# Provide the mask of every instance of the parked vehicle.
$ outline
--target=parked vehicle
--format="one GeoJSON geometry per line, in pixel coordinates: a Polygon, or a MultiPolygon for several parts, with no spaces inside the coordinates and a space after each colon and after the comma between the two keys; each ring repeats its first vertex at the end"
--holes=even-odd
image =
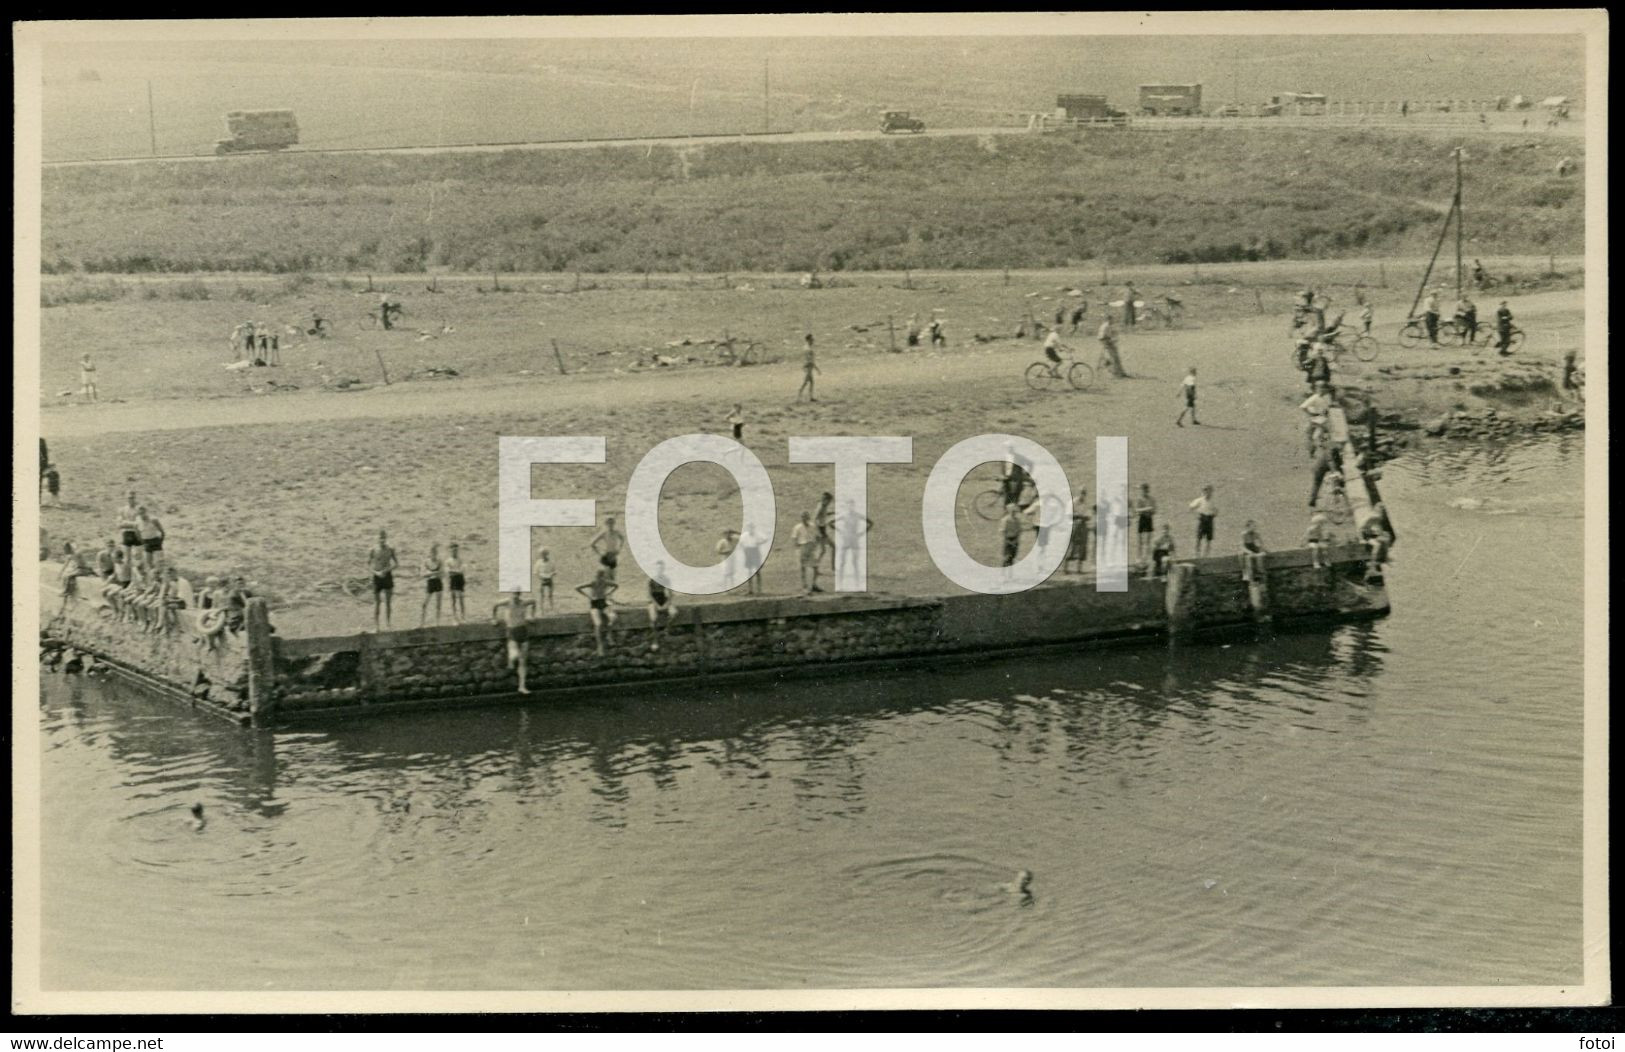
{"type": "Polygon", "coordinates": [[[265,110],[260,111],[233,111],[226,114],[225,119],[230,137],[216,142],[216,155],[242,152],[277,151],[299,142],[298,126],[292,110],[265,110]]]}
{"type": "Polygon", "coordinates": [[[922,133],[925,129],[925,124],[922,120],[912,117],[908,111],[886,111],[883,115],[881,129],[882,133],[890,134],[898,132],[909,133],[922,133]]]}

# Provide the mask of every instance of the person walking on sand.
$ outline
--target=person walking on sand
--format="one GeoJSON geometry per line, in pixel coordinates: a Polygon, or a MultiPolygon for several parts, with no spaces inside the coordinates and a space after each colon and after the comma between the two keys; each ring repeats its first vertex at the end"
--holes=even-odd
{"type": "Polygon", "coordinates": [[[1098,329],[1097,338],[1102,346],[1102,361],[1117,378],[1126,378],[1127,374],[1122,364],[1117,346],[1116,331],[1111,318],[1107,313],[1098,329]]]}
{"type": "Polygon", "coordinates": [[[1195,555],[1211,554],[1218,510],[1213,498],[1213,485],[1203,485],[1201,495],[1190,503],[1189,507],[1196,513],[1197,519],[1195,555]]]}
{"type": "MultiPolygon", "coordinates": [[[[605,568],[599,568],[591,582],[578,586],[575,590],[589,601],[589,618],[593,629],[597,656],[601,658],[605,656],[604,642],[606,632],[612,632],[616,617],[611,605],[611,597],[618,587],[605,568]]],[[[611,634],[611,644],[615,641],[611,634]]]]}
{"type": "Polygon", "coordinates": [[[1196,409],[1197,389],[1196,370],[1195,366],[1190,366],[1181,384],[1181,390],[1184,401],[1184,406],[1176,419],[1176,426],[1183,427],[1183,422],[1187,412],[1190,416],[1191,423],[1196,426],[1200,425],[1196,409]]]}
{"type": "Polygon", "coordinates": [[[616,529],[616,518],[608,515],[605,527],[596,534],[589,543],[590,548],[598,555],[600,564],[607,570],[610,581],[615,581],[619,555],[626,542],[625,536],[616,529]]]}
{"type": "Polygon", "coordinates": [[[807,394],[809,402],[816,402],[814,376],[821,372],[816,363],[812,336],[809,332],[806,337],[806,347],[803,363],[803,380],[797,392],[796,400],[800,402],[803,391],[807,394]]]}
{"type": "Polygon", "coordinates": [[[928,324],[929,342],[933,350],[940,348],[946,349],[946,340],[940,318],[932,317],[928,324]]]}
{"type": "Polygon", "coordinates": [[[522,590],[515,589],[507,600],[494,606],[492,612],[493,620],[504,627],[508,668],[517,670],[518,693],[529,694],[527,686],[528,642],[528,619],[535,614],[535,602],[522,599],[522,590]]]}
{"type": "Polygon", "coordinates": [[[546,610],[555,610],[554,592],[556,571],[549,548],[542,548],[537,565],[537,583],[536,600],[539,611],[545,603],[546,610]]]}
{"type": "Polygon", "coordinates": [[[1496,314],[1497,348],[1500,356],[1507,356],[1511,354],[1510,346],[1513,324],[1513,315],[1506,300],[1501,300],[1496,314]]]}
{"type": "Polygon", "coordinates": [[[1070,334],[1076,334],[1080,327],[1086,314],[1086,303],[1080,303],[1073,308],[1070,314],[1070,334]]]}
{"type": "Polygon", "coordinates": [[[444,585],[444,564],[440,556],[438,543],[431,543],[428,553],[420,567],[420,575],[426,587],[420,615],[420,627],[426,626],[428,609],[432,599],[435,608],[437,626],[441,620],[444,585]]]}
{"type": "Polygon", "coordinates": [[[726,422],[730,425],[731,436],[735,442],[743,444],[744,416],[741,403],[735,403],[731,411],[726,418],[726,422]]]}
{"type": "Polygon", "coordinates": [[[446,573],[446,586],[450,601],[451,611],[455,624],[463,624],[466,618],[465,595],[466,581],[465,568],[460,556],[460,549],[458,543],[453,542],[449,544],[448,555],[444,565],[446,573]]]}
{"type": "Polygon", "coordinates": [[[1123,310],[1124,324],[1125,329],[1133,329],[1136,324],[1136,315],[1138,292],[1130,282],[1125,287],[1124,306],[1123,310]]]}
{"type": "Polygon", "coordinates": [[[393,548],[388,544],[386,531],[380,528],[376,545],[368,554],[368,564],[374,601],[374,630],[378,632],[380,625],[380,609],[382,609],[384,627],[390,627],[392,616],[392,599],[394,584],[393,572],[399,566],[399,560],[393,548]]]}

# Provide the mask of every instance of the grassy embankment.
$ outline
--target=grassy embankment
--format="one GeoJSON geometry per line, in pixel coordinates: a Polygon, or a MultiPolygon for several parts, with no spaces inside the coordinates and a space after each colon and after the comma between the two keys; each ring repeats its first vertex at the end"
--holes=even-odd
{"type": "MultiPolygon", "coordinates": [[[[1084,262],[1138,263],[1427,255],[1452,192],[1453,168],[1445,141],[1380,132],[1194,131],[1153,134],[1105,130],[1046,137],[1013,136],[784,144],[757,142],[705,146],[400,156],[296,156],[241,158],[225,163],[54,169],[45,173],[43,261],[54,272],[333,271],[763,271],[1074,266],[1084,262]]],[[[1553,172],[1559,153],[1578,156],[1579,143],[1469,136],[1467,223],[1473,255],[1580,252],[1583,241],[1582,182],[1553,172]]]]}

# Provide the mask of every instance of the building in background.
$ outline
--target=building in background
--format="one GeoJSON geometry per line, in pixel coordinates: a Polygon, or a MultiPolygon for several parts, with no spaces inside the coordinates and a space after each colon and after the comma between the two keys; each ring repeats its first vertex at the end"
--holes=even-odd
{"type": "Polygon", "coordinates": [[[1202,84],[1171,85],[1167,84],[1139,85],[1139,109],[1141,114],[1149,116],[1192,116],[1201,114],[1202,84]]]}

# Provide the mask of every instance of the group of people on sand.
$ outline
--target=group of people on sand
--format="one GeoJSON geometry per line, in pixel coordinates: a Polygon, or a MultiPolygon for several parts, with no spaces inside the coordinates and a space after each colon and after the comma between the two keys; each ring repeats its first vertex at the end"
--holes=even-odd
{"type": "Polygon", "coordinates": [[[217,612],[199,620],[198,641],[215,648],[223,633],[239,633],[245,625],[248,601],[253,595],[243,577],[207,577],[199,584],[184,576],[165,560],[164,545],[166,534],[162,523],[131,490],[116,519],[116,537],[107,539],[104,546],[92,553],[64,541],[59,579],[63,598],[61,613],[72,599],[100,600],[116,620],[139,623],[143,630],[157,635],[175,630],[179,623],[178,611],[189,609],[217,612]],[[94,580],[94,591],[87,591],[81,580],[94,580]]]}
{"type": "Polygon", "coordinates": [[[280,366],[280,344],[282,329],[273,324],[252,320],[245,320],[233,328],[229,338],[234,360],[260,366],[280,366]]]}

